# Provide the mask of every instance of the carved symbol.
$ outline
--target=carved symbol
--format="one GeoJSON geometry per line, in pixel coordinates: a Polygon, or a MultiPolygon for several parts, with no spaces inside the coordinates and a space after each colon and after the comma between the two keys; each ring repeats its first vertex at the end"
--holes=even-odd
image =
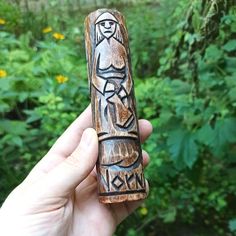
{"type": "Polygon", "coordinates": [[[132,113],[123,103],[116,93],[106,100],[109,102],[114,104],[115,108],[115,110],[117,114],[116,124],[121,127],[125,127],[129,126],[130,122],[127,122],[131,120],[132,121],[133,114],[132,113]]]}
{"type": "Polygon", "coordinates": [[[121,178],[117,175],[113,180],[112,182],[111,182],[114,187],[118,190],[124,185],[124,181],[121,179],[123,178],[121,178]]]}
{"type": "Polygon", "coordinates": [[[137,168],[133,169],[132,172],[123,172],[124,170],[120,172],[112,171],[108,168],[109,169],[102,169],[102,171],[101,176],[103,185],[106,192],[112,192],[112,193],[116,192],[120,192],[124,190],[127,190],[138,191],[145,188],[145,181],[142,171],[141,173],[142,167],[141,163],[137,168]]]}
{"type": "Polygon", "coordinates": [[[100,144],[100,152],[108,154],[102,158],[101,157],[100,164],[105,167],[109,167],[110,169],[115,171],[119,170],[121,171],[126,169],[127,171],[137,167],[140,163],[140,156],[138,151],[136,147],[137,144],[135,140],[129,140],[122,139],[118,140],[112,140],[102,141],[100,144]]]}
{"type": "Polygon", "coordinates": [[[130,182],[133,178],[134,176],[134,174],[132,174],[129,176],[126,174],[125,176],[128,188],[129,189],[131,189],[130,182]]]}

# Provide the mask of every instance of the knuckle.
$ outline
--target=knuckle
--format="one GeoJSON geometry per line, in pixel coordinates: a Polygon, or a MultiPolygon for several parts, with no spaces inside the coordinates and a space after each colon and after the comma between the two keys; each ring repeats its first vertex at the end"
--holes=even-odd
{"type": "Polygon", "coordinates": [[[77,153],[72,153],[66,160],[65,162],[68,166],[73,167],[77,167],[81,164],[80,163],[79,157],[77,153]]]}

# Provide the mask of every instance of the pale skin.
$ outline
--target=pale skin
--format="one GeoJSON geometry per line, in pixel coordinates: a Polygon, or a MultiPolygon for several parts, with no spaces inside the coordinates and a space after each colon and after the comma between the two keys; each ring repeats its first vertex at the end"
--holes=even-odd
{"type": "MultiPolygon", "coordinates": [[[[49,151],[33,169],[22,183],[14,189],[3,204],[0,210],[0,235],[41,236],[67,236],[90,235],[102,236],[111,235],[115,232],[116,226],[144,202],[138,201],[115,204],[102,204],[98,202],[97,187],[97,183],[95,167],[98,154],[98,141],[96,133],[92,128],[91,115],[91,107],[89,106],[67,129],[52,147],[49,151]]],[[[152,132],[152,125],[146,120],[139,120],[139,124],[141,140],[143,143],[152,132]]],[[[149,158],[147,153],[143,150],[143,157],[144,167],[148,164],[149,158]]]]}

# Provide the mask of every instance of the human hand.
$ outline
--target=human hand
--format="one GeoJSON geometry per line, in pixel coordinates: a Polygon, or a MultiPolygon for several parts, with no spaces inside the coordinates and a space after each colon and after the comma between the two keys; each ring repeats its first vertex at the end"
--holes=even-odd
{"type": "MultiPolygon", "coordinates": [[[[102,204],[98,202],[97,187],[97,183],[95,166],[98,154],[98,141],[96,133],[92,128],[91,107],[89,106],[66,130],[49,151],[33,169],[22,183],[16,188],[12,192],[3,204],[0,213],[0,235],[9,236],[15,235],[22,236],[52,236],[93,235],[100,236],[112,235],[118,224],[136,209],[143,201],[128,202],[113,204],[102,204]]],[[[147,120],[140,120],[139,123],[141,142],[145,141],[152,131],[152,126],[147,120]]],[[[143,158],[144,166],[147,165],[149,158],[147,153],[143,150],[143,158]]]]}

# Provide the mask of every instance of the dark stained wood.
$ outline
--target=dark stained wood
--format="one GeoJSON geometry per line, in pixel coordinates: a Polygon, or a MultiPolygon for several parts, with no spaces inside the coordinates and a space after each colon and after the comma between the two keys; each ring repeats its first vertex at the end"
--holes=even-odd
{"type": "Polygon", "coordinates": [[[142,157],[135,103],[133,83],[131,72],[130,54],[128,43],[128,36],[125,24],[124,18],[118,11],[105,9],[100,9],[88,15],[85,21],[85,35],[86,51],[88,66],[88,74],[90,85],[90,89],[93,119],[93,125],[97,132],[99,140],[99,156],[97,164],[99,201],[103,203],[111,203],[143,199],[146,197],[146,192],[145,179],[143,174],[142,157]]]}

